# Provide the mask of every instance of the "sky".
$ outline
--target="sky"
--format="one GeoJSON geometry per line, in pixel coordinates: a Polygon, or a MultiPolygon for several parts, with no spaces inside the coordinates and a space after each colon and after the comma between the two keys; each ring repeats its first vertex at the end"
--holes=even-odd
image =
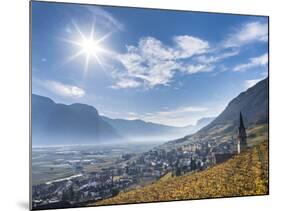
{"type": "Polygon", "coordinates": [[[268,75],[268,17],[208,13],[196,12],[116,7],[72,4],[56,3],[32,2],[32,93],[48,97],[59,103],[69,104],[76,103],[84,103],[94,106],[101,114],[112,118],[133,119],[141,119],[145,121],[175,126],[184,126],[194,124],[202,117],[214,117],[220,114],[232,99],[268,75]]]}

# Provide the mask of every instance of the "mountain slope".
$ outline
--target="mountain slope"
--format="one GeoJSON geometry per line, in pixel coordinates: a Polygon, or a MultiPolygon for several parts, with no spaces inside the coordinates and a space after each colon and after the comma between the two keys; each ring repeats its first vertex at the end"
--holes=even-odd
{"type": "Polygon", "coordinates": [[[181,145],[189,142],[204,141],[214,141],[218,142],[227,141],[231,139],[237,135],[237,130],[239,122],[239,113],[242,112],[244,123],[247,128],[260,124],[268,124],[268,78],[266,78],[244,92],[240,94],[229,103],[222,113],[211,122],[211,123],[204,127],[196,133],[192,135],[188,135],[182,138],[172,141],[166,143],[165,146],[172,146],[181,145]]]}
{"type": "Polygon", "coordinates": [[[193,133],[205,126],[213,120],[211,117],[198,120],[197,124],[183,127],[176,127],[147,122],[138,119],[134,120],[117,119],[113,119],[103,116],[102,115],[103,120],[107,122],[115,128],[119,133],[128,138],[132,140],[169,140],[181,137],[185,135],[193,133]]]}
{"type": "Polygon", "coordinates": [[[94,204],[90,204],[90,206],[95,205],[121,204],[130,203],[165,201],[177,200],[196,199],[208,198],[255,195],[261,195],[268,194],[268,145],[266,140],[264,142],[246,151],[219,165],[210,168],[201,172],[196,172],[191,174],[178,177],[173,177],[162,179],[150,185],[126,192],[122,192],[115,197],[103,200],[94,204]]]}
{"type": "Polygon", "coordinates": [[[199,119],[196,124],[197,129],[200,129],[206,126],[210,123],[216,118],[212,117],[204,117],[200,119],[199,119]]]}
{"type": "Polygon", "coordinates": [[[253,124],[268,123],[268,78],[266,78],[244,92],[240,94],[230,102],[222,113],[212,122],[204,128],[199,131],[202,132],[206,132],[217,125],[221,125],[230,124],[232,125],[238,122],[239,113],[242,112],[243,116],[244,122],[247,125],[253,124]]]}
{"type": "Polygon", "coordinates": [[[32,139],[34,145],[45,145],[68,144],[102,143],[117,140],[121,138],[117,131],[100,117],[97,110],[93,107],[88,105],[78,103],[70,105],[58,104],[48,98],[32,94],[32,139]]]}

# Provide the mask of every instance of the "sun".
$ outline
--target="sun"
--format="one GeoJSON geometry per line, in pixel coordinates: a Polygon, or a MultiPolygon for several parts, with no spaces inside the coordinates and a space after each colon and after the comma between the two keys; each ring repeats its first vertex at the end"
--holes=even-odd
{"type": "Polygon", "coordinates": [[[73,44],[77,47],[78,51],[67,60],[70,61],[77,58],[77,57],[84,56],[85,60],[84,67],[84,72],[87,73],[89,66],[90,61],[92,60],[96,62],[101,66],[103,67],[103,64],[100,57],[104,54],[107,54],[111,52],[105,48],[103,44],[104,44],[105,40],[109,37],[111,33],[108,33],[103,36],[99,38],[95,37],[94,30],[94,23],[92,26],[90,34],[87,37],[86,33],[83,33],[80,29],[77,24],[73,22],[74,26],[76,30],[79,35],[78,39],[74,40],[63,40],[69,43],[73,44]]]}
{"type": "Polygon", "coordinates": [[[96,40],[89,38],[91,39],[87,38],[86,38],[81,41],[80,45],[84,53],[88,56],[88,55],[90,56],[91,55],[95,57],[101,52],[103,51],[102,47],[96,40]]]}

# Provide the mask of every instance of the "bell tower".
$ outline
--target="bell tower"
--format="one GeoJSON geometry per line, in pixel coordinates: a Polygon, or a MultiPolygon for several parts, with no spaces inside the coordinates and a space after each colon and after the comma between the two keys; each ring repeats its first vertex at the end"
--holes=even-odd
{"type": "Polygon", "coordinates": [[[237,148],[237,152],[238,154],[243,151],[247,148],[247,137],[246,130],[244,125],[243,118],[241,111],[240,112],[240,124],[238,129],[238,133],[237,148]]]}

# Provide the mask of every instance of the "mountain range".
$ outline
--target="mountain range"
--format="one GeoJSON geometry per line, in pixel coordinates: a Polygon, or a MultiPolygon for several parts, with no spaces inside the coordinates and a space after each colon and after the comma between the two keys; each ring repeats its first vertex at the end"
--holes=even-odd
{"type": "Polygon", "coordinates": [[[49,98],[33,94],[32,97],[32,139],[34,145],[50,145],[73,144],[97,144],[115,142],[117,143],[127,141],[162,141],[175,140],[167,143],[181,143],[192,140],[197,140],[199,137],[212,138],[229,133],[233,134],[237,128],[239,113],[242,113],[246,127],[255,124],[268,123],[268,78],[266,78],[244,92],[241,93],[229,103],[222,113],[215,118],[203,118],[198,120],[197,124],[184,127],[175,127],[147,122],[140,120],[113,119],[108,117],[99,115],[97,109],[89,105],[77,103],[68,105],[56,103],[49,98]]]}
{"type": "Polygon", "coordinates": [[[63,144],[86,143],[90,143],[94,141],[97,143],[103,139],[114,141],[116,141],[122,138],[114,128],[100,117],[97,110],[92,106],[77,103],[69,105],[56,103],[49,98],[33,94],[32,97],[32,139],[34,145],[52,145],[63,144]]]}
{"type": "Polygon", "coordinates": [[[115,142],[117,143],[127,141],[165,141],[181,137],[187,134],[193,133],[209,123],[213,118],[205,118],[198,120],[197,124],[184,127],[175,127],[147,122],[138,119],[134,120],[118,119],[112,119],[108,117],[99,115],[97,109],[89,105],[77,103],[68,105],[56,103],[49,98],[40,95],[32,94],[32,135],[33,145],[52,145],[75,144],[97,144],[115,142]]]}
{"type": "Polygon", "coordinates": [[[103,116],[102,115],[102,119],[114,127],[118,132],[131,140],[139,140],[137,141],[146,140],[150,140],[148,141],[155,140],[169,140],[181,137],[188,134],[192,134],[212,121],[215,118],[208,117],[199,119],[195,125],[190,125],[183,127],[176,127],[159,124],[144,121],[139,119],[133,120],[117,119],[113,119],[103,116]]]}

